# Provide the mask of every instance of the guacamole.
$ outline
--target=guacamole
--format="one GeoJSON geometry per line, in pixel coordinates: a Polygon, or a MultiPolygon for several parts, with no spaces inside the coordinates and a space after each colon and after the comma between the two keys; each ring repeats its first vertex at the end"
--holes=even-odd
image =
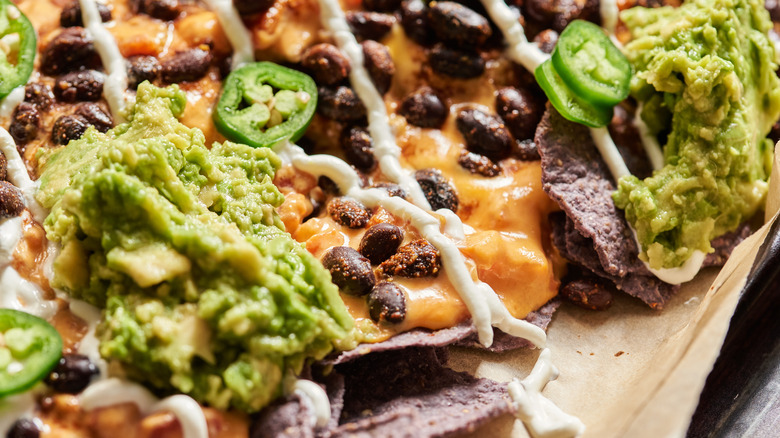
{"type": "Polygon", "coordinates": [[[121,364],[129,377],[146,383],[160,392],[180,392],[215,407],[257,411],[283,392],[286,378],[300,371],[306,358],[321,358],[332,349],[333,343],[347,334],[353,322],[322,264],[285,232],[275,209],[284,199],[271,180],[281,161],[269,148],[256,148],[227,142],[206,148],[202,132],[182,125],[177,119],[186,104],[185,96],[176,85],[161,89],[144,82],[138,89],[135,106],[129,111],[128,122],[102,134],[93,129],[44,160],[37,199],[51,211],[44,224],[49,239],[63,246],[54,263],[53,285],[104,309],[105,316],[97,330],[102,357],[121,364]]]}
{"type": "Polygon", "coordinates": [[[664,151],[665,166],[643,181],[633,176],[621,179],[614,199],[636,231],[642,247],[641,257],[653,268],[668,268],[682,265],[695,251],[711,252],[710,240],[735,228],[760,208],[766,195],[773,145],[765,137],[780,114],[780,81],[775,73],[777,67],[773,45],[767,35],[772,24],[761,0],[691,0],[678,8],[666,7],[654,9],[634,8],[622,12],[621,16],[633,38],[624,50],[635,71],[631,86],[631,95],[644,105],[642,117],[652,133],[667,139],[664,151]]]}

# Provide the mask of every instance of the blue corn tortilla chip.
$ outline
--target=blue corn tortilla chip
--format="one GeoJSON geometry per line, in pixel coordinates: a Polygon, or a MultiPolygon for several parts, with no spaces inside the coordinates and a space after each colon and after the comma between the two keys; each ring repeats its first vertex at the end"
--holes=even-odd
{"type": "MultiPolygon", "coordinates": [[[[564,213],[554,213],[550,218],[553,243],[563,257],[601,277],[615,283],[616,287],[630,295],[640,299],[653,308],[661,309],[680,287],[662,282],[651,273],[638,257],[639,248],[622,212],[616,208],[611,196],[615,189],[614,182],[604,162],[592,141],[587,128],[564,119],[549,105],[536,131],[535,139],[541,155],[543,189],[562,209],[564,213]]],[[[750,234],[750,227],[745,224],[737,230],[713,240],[712,244],[715,251],[707,256],[703,266],[719,266],[723,264],[735,246],[750,234]]],[[[620,153],[626,153],[627,149],[623,148],[620,153]]]]}
{"type": "MultiPolygon", "coordinates": [[[[323,362],[330,365],[342,364],[373,353],[377,353],[413,347],[441,347],[454,345],[484,349],[479,343],[476,328],[470,320],[468,320],[454,327],[437,330],[418,328],[394,336],[388,340],[372,344],[362,344],[352,350],[339,353],[324,360],[323,362]]],[[[494,329],[494,342],[488,350],[495,352],[501,352],[519,348],[532,347],[531,343],[524,339],[509,335],[497,329],[494,329]]],[[[539,309],[530,313],[525,319],[529,322],[545,330],[552,319],[553,314],[560,305],[560,300],[553,299],[539,309]]]]}
{"type": "Polygon", "coordinates": [[[474,377],[466,373],[457,372],[446,367],[447,348],[411,348],[373,354],[335,367],[324,381],[335,415],[327,427],[314,428],[312,413],[303,400],[295,394],[268,408],[254,419],[251,438],[322,437],[332,438],[351,437],[446,437],[474,430],[492,419],[513,412],[513,406],[507,391],[507,384],[474,377]]]}

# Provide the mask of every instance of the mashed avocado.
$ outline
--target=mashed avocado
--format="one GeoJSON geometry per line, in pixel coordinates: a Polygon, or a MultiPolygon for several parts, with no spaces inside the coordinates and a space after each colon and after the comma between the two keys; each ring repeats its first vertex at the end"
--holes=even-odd
{"type": "Polygon", "coordinates": [[[652,132],[668,138],[664,151],[666,166],[643,181],[631,176],[621,179],[614,199],[636,231],[643,250],[641,256],[654,268],[681,266],[696,250],[711,252],[710,240],[735,228],[762,205],[766,192],[773,144],[765,137],[780,114],[780,82],[776,75],[775,51],[767,35],[772,24],[761,0],[691,0],[678,8],[666,7],[654,9],[635,8],[624,11],[620,16],[631,32],[632,40],[624,49],[636,72],[632,82],[632,95],[644,105],[642,117],[652,132]]]}
{"type": "Polygon", "coordinates": [[[129,122],[103,134],[91,128],[82,138],[57,151],[44,162],[37,199],[51,211],[44,224],[48,238],[61,244],[63,249],[55,261],[53,285],[106,310],[99,328],[100,352],[106,359],[121,363],[130,377],[153,386],[161,392],[181,392],[216,407],[257,411],[282,392],[285,378],[300,371],[306,358],[320,358],[331,350],[335,340],[344,337],[353,323],[326,271],[314,257],[288,235],[274,209],[284,200],[271,180],[281,161],[270,150],[225,142],[206,149],[202,132],[186,127],[175,118],[184,110],[185,96],[176,86],[160,89],[146,83],[139,86],[136,103],[129,116],[129,122]]]}

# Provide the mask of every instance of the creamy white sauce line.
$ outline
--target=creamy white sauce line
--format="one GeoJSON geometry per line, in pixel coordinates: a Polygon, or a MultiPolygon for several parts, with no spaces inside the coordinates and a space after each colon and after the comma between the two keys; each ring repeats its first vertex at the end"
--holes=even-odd
{"type": "Polygon", "coordinates": [[[600,11],[602,26],[609,34],[613,41],[617,41],[615,37],[615,33],[618,21],[619,12],[619,8],[616,0],[600,0],[600,11]]]}
{"type": "Polygon", "coordinates": [[[124,111],[126,103],[125,93],[128,87],[128,82],[125,59],[121,54],[113,36],[103,24],[95,0],[79,0],[82,12],[82,18],[84,26],[93,37],[94,43],[102,62],[104,68],[107,74],[103,92],[110,108],[114,119],[117,124],[124,122],[124,111]]]}
{"type": "Polygon", "coordinates": [[[508,391],[515,403],[516,409],[516,416],[521,419],[532,436],[550,438],[563,438],[581,435],[585,429],[584,424],[577,418],[564,412],[551,401],[540,393],[549,382],[557,379],[559,372],[552,364],[550,349],[544,348],[541,353],[531,373],[521,381],[516,379],[508,385],[508,391]]]}
{"type": "Polygon", "coordinates": [[[313,411],[313,426],[320,427],[326,426],[331,417],[331,409],[328,396],[324,389],[319,385],[313,381],[302,379],[297,379],[294,384],[293,391],[301,396],[304,403],[308,402],[309,406],[313,411]]]}
{"type": "Polygon", "coordinates": [[[639,132],[641,141],[644,149],[650,161],[653,170],[658,170],[664,167],[664,159],[661,147],[656,137],[649,132],[649,128],[642,119],[641,116],[643,109],[643,104],[639,102],[634,119],[634,125],[639,132]]]}
{"type": "Polygon", "coordinates": [[[362,48],[351,31],[344,12],[341,8],[338,0],[320,0],[322,24],[329,31],[341,51],[345,53],[351,64],[350,81],[355,92],[364,104],[367,110],[368,130],[374,142],[373,148],[383,174],[391,181],[397,183],[407,191],[413,203],[429,211],[430,206],[418,183],[400,164],[399,159],[401,151],[396,143],[394,134],[389,123],[389,118],[383,98],[375,87],[367,70],[364,65],[364,57],[362,48]]]}
{"type": "Polygon", "coordinates": [[[518,14],[505,3],[504,0],[480,0],[493,21],[501,30],[508,44],[506,52],[508,57],[513,61],[520,64],[533,74],[536,68],[551,56],[540,50],[537,44],[528,41],[523,27],[520,23],[518,14]]]}
{"type": "Polygon", "coordinates": [[[0,119],[10,119],[14,112],[17,106],[24,100],[25,94],[25,87],[26,86],[22,85],[17,87],[13,90],[4,98],[0,104],[0,119]]]}
{"type": "Polygon", "coordinates": [[[238,12],[234,6],[232,0],[204,0],[204,3],[215,13],[220,24],[234,50],[233,57],[231,63],[231,68],[235,69],[244,64],[249,63],[254,61],[254,51],[251,34],[246,28],[238,12]]]}
{"type": "Polygon", "coordinates": [[[384,189],[361,189],[359,175],[346,163],[340,159],[329,155],[317,155],[309,156],[299,147],[286,142],[276,146],[275,150],[283,160],[290,163],[298,169],[316,176],[325,175],[334,181],[344,193],[369,207],[382,207],[395,216],[409,220],[422,236],[440,251],[444,271],[453,286],[462,298],[470,313],[477,329],[480,341],[484,346],[492,345],[494,326],[511,335],[527,339],[535,345],[541,347],[547,342],[544,330],[525,321],[513,317],[502,303],[496,293],[485,283],[473,280],[465,263],[465,259],[453,241],[440,232],[441,221],[425,210],[400,197],[391,197],[384,189]]]}
{"type": "Polygon", "coordinates": [[[109,378],[92,384],[79,395],[79,403],[87,411],[102,407],[125,403],[133,403],[137,405],[142,414],[146,415],[161,411],[171,412],[178,420],[182,428],[183,436],[189,438],[208,438],[208,426],[200,405],[191,397],[184,395],[174,395],[158,401],[147,389],[138,384],[114,378],[109,378]]]}

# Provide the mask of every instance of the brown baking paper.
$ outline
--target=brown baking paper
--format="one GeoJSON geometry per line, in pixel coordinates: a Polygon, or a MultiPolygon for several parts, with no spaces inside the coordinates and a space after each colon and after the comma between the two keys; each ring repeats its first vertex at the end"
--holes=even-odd
{"type": "MultiPolygon", "coordinates": [[[[565,411],[580,418],[586,425],[585,437],[681,437],[685,434],[707,377],[719,353],[739,297],[759,248],[768,235],[771,223],[777,219],[780,204],[780,154],[776,152],[767,203],[766,224],[735,249],[729,261],[719,272],[715,269],[704,270],[692,282],[685,284],[663,312],[653,311],[637,300],[624,296],[618,296],[612,308],[604,312],[592,312],[564,304],[555,316],[548,331],[548,346],[552,352],[553,362],[560,371],[560,377],[547,385],[543,393],[565,411]]],[[[459,350],[452,353],[451,364],[454,368],[501,381],[527,377],[540,350],[521,350],[501,355],[459,350]]],[[[496,436],[528,437],[521,422],[510,417],[499,420],[474,433],[473,437],[496,436]]]]}

